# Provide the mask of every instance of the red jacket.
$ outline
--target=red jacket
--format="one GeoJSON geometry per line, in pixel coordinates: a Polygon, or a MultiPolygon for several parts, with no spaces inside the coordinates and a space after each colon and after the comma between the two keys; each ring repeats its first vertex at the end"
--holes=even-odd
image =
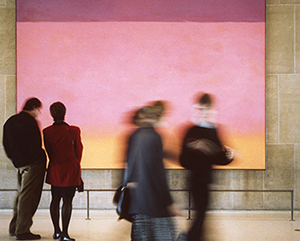
{"type": "Polygon", "coordinates": [[[69,126],[65,123],[56,124],[56,123],[48,127],[43,130],[44,140],[45,147],[49,158],[50,159],[46,178],[46,183],[56,186],[67,187],[72,186],[76,186],[80,184],[80,174],[81,172],[80,165],[82,154],[83,146],[81,140],[80,133],[80,129],[75,126],[69,126]],[[72,137],[75,145],[75,151],[72,143],[72,137]],[[76,149],[76,155],[74,154],[76,149]]]}

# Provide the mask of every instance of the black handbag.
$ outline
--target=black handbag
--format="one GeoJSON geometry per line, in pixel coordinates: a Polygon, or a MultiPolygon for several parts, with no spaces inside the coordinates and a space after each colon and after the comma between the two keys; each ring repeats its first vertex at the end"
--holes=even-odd
{"type": "Polygon", "coordinates": [[[119,186],[116,190],[113,197],[113,203],[116,207],[117,206],[120,199],[121,193],[121,189],[123,188],[123,184],[119,186]]]}
{"type": "Polygon", "coordinates": [[[124,219],[130,222],[133,222],[132,215],[128,214],[130,205],[130,191],[128,187],[127,186],[127,174],[128,170],[126,167],[124,175],[123,184],[119,186],[116,190],[113,198],[113,202],[117,207],[116,206],[116,211],[119,216],[118,220],[120,220],[124,219]]]}
{"type": "Polygon", "coordinates": [[[115,192],[113,199],[113,203],[117,206],[116,211],[119,216],[118,220],[120,220],[124,219],[130,222],[132,222],[132,216],[129,214],[128,214],[130,203],[130,192],[129,188],[125,186],[123,184],[119,186],[115,192]]]}

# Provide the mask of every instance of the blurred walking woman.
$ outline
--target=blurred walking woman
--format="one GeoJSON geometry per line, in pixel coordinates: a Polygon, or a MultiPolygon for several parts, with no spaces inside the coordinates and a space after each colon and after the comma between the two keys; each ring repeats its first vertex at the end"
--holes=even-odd
{"type": "Polygon", "coordinates": [[[62,241],[71,241],[76,240],[69,237],[68,228],[72,211],[72,201],[75,194],[76,186],[80,185],[80,175],[81,171],[80,167],[80,163],[82,155],[83,146],[81,140],[79,127],[74,126],[70,126],[64,121],[66,109],[63,103],[59,102],[55,102],[50,107],[50,112],[54,121],[53,125],[48,127],[43,130],[45,147],[50,160],[46,179],[46,183],[51,184],[51,192],[52,198],[50,206],[50,213],[54,228],[53,238],[62,241]],[[59,209],[61,198],[63,202],[61,214],[62,218],[62,231],[59,225],[59,209]]]}
{"type": "Polygon", "coordinates": [[[130,136],[127,153],[127,185],[130,189],[130,203],[129,214],[133,217],[131,239],[133,241],[171,241],[175,240],[175,229],[173,221],[171,217],[179,213],[179,208],[173,201],[170,195],[163,162],[163,156],[162,141],[160,136],[154,129],[158,123],[161,112],[155,107],[144,107],[137,113],[136,123],[138,123],[139,128],[130,136]]]}

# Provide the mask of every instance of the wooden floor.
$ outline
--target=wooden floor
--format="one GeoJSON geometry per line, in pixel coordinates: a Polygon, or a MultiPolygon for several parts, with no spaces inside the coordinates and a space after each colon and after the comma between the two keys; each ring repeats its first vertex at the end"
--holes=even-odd
{"type": "MultiPolygon", "coordinates": [[[[232,212],[228,211],[209,211],[207,215],[205,227],[206,233],[206,241],[300,241],[300,213],[295,213],[294,217],[295,221],[290,221],[291,217],[290,212],[257,212],[251,211],[247,212],[237,211],[232,212]]],[[[114,210],[102,211],[91,210],[89,215],[90,220],[86,219],[87,215],[86,211],[78,210],[74,210],[69,230],[70,236],[78,241],[130,241],[131,224],[126,221],[117,221],[117,217],[114,210]]],[[[43,241],[52,240],[53,229],[48,210],[38,210],[34,218],[34,223],[31,232],[41,234],[43,241]]],[[[8,224],[11,218],[12,210],[0,210],[0,241],[7,241],[16,240],[8,235],[8,224]]],[[[185,212],[184,216],[174,218],[177,226],[177,232],[179,233],[187,230],[192,221],[188,220],[185,212]]]]}

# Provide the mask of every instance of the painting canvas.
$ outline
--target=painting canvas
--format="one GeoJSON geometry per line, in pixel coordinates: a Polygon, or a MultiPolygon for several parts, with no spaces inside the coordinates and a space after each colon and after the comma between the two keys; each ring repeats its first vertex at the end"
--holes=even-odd
{"type": "Polygon", "coordinates": [[[165,151],[172,154],[164,159],[166,168],[180,168],[178,161],[183,136],[187,126],[193,120],[195,99],[200,93],[208,92],[214,96],[214,121],[217,125],[222,142],[235,150],[235,160],[228,166],[214,168],[247,169],[265,169],[265,0],[208,0],[204,1],[186,0],[163,1],[159,0],[148,1],[94,0],[83,1],[79,0],[17,0],[17,111],[21,111],[24,101],[29,97],[38,97],[43,103],[42,115],[38,119],[41,129],[53,123],[48,108],[55,101],[62,101],[67,107],[66,122],[80,127],[84,148],[82,168],[123,168],[128,135],[136,128],[131,122],[132,115],[135,110],[156,100],[162,100],[166,105],[165,115],[157,131],[161,134],[165,151]]]}

